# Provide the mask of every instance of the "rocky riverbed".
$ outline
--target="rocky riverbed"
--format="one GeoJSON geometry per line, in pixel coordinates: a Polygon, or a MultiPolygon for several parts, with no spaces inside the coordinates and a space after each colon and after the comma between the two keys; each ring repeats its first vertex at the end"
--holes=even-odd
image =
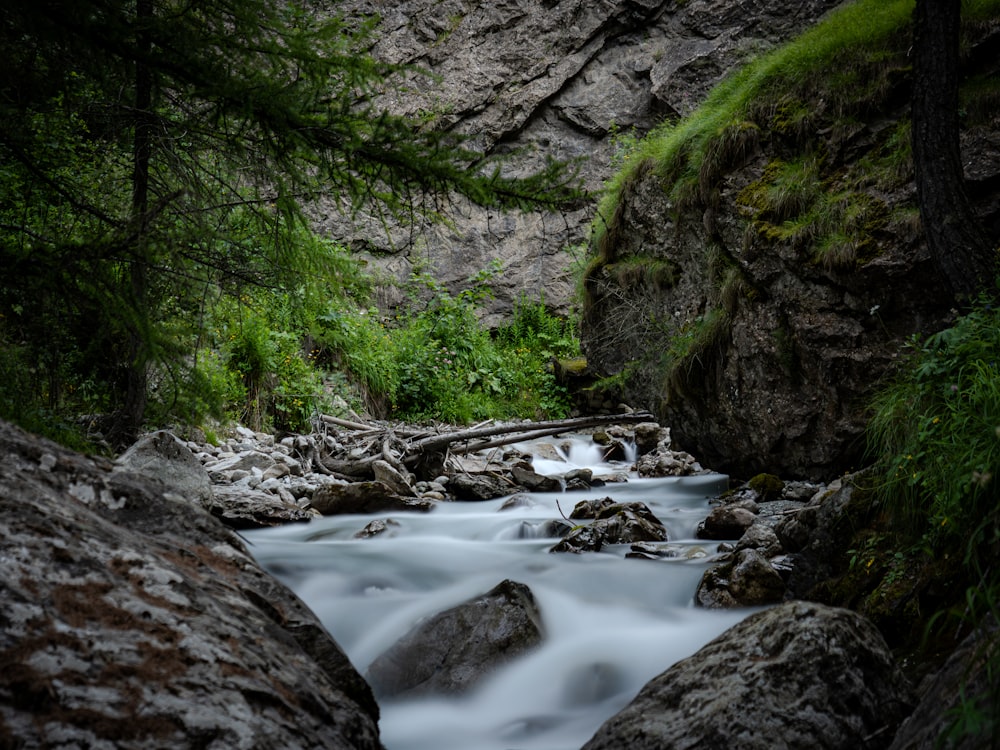
{"type": "MultiPolygon", "coordinates": [[[[578,556],[617,554],[656,561],[677,552],[650,504],[604,498],[601,490],[628,482],[630,476],[710,476],[694,457],[672,449],[668,430],[649,421],[585,432],[604,457],[616,457],[623,470],[601,474],[575,469],[560,473],[536,471],[547,450],[557,462],[566,449],[558,437],[529,453],[516,444],[447,460],[442,473],[423,479],[410,472],[379,431],[385,466],[371,462],[371,479],[339,475],[322,460],[356,439],[341,431],[277,438],[240,429],[220,445],[180,440],[165,431],[146,436],[116,462],[84,457],[1,424],[0,557],[4,562],[0,686],[0,747],[380,747],[377,698],[417,689],[464,691],[481,672],[546,638],[529,587],[510,579],[423,623],[360,675],[319,620],[292,592],[261,569],[236,531],[279,525],[312,525],[327,513],[371,517],[360,536],[392,533],[392,516],[429,517],[456,501],[511,502],[549,492],[565,501],[567,514],[550,518],[544,542],[551,553],[578,556]],[[440,653],[429,688],[413,658],[418,653],[440,653]]],[[[651,682],[586,744],[588,748],[677,746],[681,739],[723,747],[817,747],[856,747],[930,748],[957,693],[955,665],[914,693],[876,628],[854,612],[798,599],[819,581],[853,490],[850,480],[823,486],[763,476],[704,500],[704,516],[696,532],[714,559],[693,595],[701,607],[760,610],[651,682]],[[897,730],[921,695],[934,707],[913,712],[893,745],[897,730]]]]}

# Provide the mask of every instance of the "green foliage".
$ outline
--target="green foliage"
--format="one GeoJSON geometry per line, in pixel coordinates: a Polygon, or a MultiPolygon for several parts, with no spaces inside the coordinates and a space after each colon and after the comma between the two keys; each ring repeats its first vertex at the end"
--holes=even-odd
{"type": "Polygon", "coordinates": [[[898,379],[879,396],[869,430],[873,454],[878,457],[881,479],[878,491],[884,505],[910,534],[936,550],[959,547],[968,563],[987,568],[1000,550],[1000,486],[994,478],[1000,468],[1000,314],[984,302],[949,328],[921,341],[911,342],[911,353],[898,379]]]}
{"type": "Polygon", "coordinates": [[[498,329],[494,337],[479,321],[476,310],[490,297],[486,282],[498,270],[494,265],[471,280],[471,287],[453,296],[425,277],[417,280],[418,285],[429,286],[434,293],[425,308],[406,317],[390,334],[394,347],[399,381],[395,395],[396,415],[411,420],[435,419],[461,423],[490,418],[531,418],[564,416],[569,406],[566,390],[556,384],[549,362],[555,356],[575,354],[579,345],[569,324],[548,314],[542,302],[530,303],[524,298],[518,303],[512,322],[498,329]]]}
{"type": "MultiPolygon", "coordinates": [[[[1000,557],[1000,380],[1000,313],[983,299],[951,327],[922,340],[915,338],[898,377],[879,394],[869,428],[870,448],[879,473],[874,493],[891,520],[896,555],[908,558],[922,554],[934,560],[956,555],[962,560],[962,580],[950,579],[949,584],[967,585],[966,602],[956,602],[959,617],[977,627],[980,623],[999,620],[1000,580],[995,564],[1000,557]]],[[[1000,646],[995,629],[986,631],[980,642],[981,655],[973,662],[985,672],[985,692],[967,695],[963,686],[961,700],[939,740],[943,748],[976,736],[997,738],[999,727],[996,710],[1000,704],[996,676],[1000,671],[1000,646]]],[[[904,575],[901,567],[894,574],[904,575]]]]}
{"type": "MultiPolygon", "coordinates": [[[[794,40],[736,70],[710,92],[704,103],[686,118],[662,124],[629,150],[630,157],[608,184],[597,213],[598,217],[613,217],[624,191],[637,174],[651,167],[667,182],[677,204],[683,205],[698,195],[703,201],[709,197],[708,185],[723,169],[737,163],[753,147],[763,130],[794,140],[812,132],[813,119],[820,113],[842,118],[869,105],[869,99],[883,95],[890,79],[895,59],[884,56],[885,42],[906,28],[912,11],[912,0],[862,0],[842,6],[794,40]],[[809,101],[824,101],[824,113],[814,112],[814,106],[805,104],[807,92],[809,101]],[[833,70],[842,72],[839,76],[828,75],[833,70]]],[[[600,219],[594,225],[595,240],[599,247],[606,228],[600,219]]]]}
{"type": "MultiPolygon", "coordinates": [[[[549,161],[534,174],[511,178],[491,156],[473,152],[463,137],[377,110],[372,97],[419,71],[377,62],[369,53],[371,23],[318,12],[307,3],[252,0],[234,4],[219,0],[180,5],[162,0],[56,0],[48,5],[12,0],[0,6],[0,47],[6,66],[0,112],[0,306],[5,335],[32,348],[18,360],[29,364],[59,358],[42,372],[53,408],[70,409],[69,388],[94,387],[96,408],[115,413],[116,443],[130,440],[146,415],[150,420],[217,409],[217,401],[196,396],[229,388],[193,365],[206,338],[207,309],[222,296],[238,296],[253,286],[289,296],[339,282],[350,289],[359,279],[342,277],[342,257],[304,231],[302,204],[318,194],[335,194],[349,210],[368,205],[406,217],[420,212],[435,217],[442,204],[425,198],[455,193],[486,206],[559,208],[581,197],[572,167],[549,161]]],[[[253,390],[265,387],[258,375],[293,352],[293,344],[253,333],[251,324],[237,360],[253,390]]],[[[302,423],[294,395],[279,383],[269,397],[277,423],[302,423]]],[[[288,371],[282,380],[303,380],[306,373],[288,371]]]]}
{"type": "Polygon", "coordinates": [[[664,386],[667,399],[682,397],[689,392],[690,384],[699,381],[713,348],[721,343],[730,330],[730,315],[723,308],[712,308],[693,320],[685,322],[674,335],[670,337],[668,347],[663,357],[664,386]]]}

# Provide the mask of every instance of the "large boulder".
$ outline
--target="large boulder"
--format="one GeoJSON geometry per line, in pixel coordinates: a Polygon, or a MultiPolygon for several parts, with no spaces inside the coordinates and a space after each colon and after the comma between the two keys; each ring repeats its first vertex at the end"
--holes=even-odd
{"type": "Polygon", "coordinates": [[[605,723],[585,746],[583,750],[649,750],[697,748],[738,748],[742,750],[844,750],[885,747],[906,714],[910,699],[909,687],[879,632],[865,619],[849,610],[793,601],[753,615],[648,683],[628,706],[605,723]]]}
{"type": "Polygon", "coordinates": [[[114,471],[111,462],[84,457],[0,423],[0,561],[0,746],[23,748],[254,748],[345,748],[379,750],[378,710],[369,688],[319,621],[295,595],[253,562],[239,537],[206,512],[199,500],[133,471],[114,471]]]}
{"type": "Polygon", "coordinates": [[[522,583],[505,580],[486,594],[440,613],[420,624],[376,659],[369,668],[366,676],[379,697],[413,697],[430,694],[456,694],[465,692],[491,671],[538,645],[543,636],[540,614],[530,589],[522,583]]]}
{"type": "Polygon", "coordinates": [[[172,492],[210,507],[213,500],[213,492],[211,478],[201,463],[184,443],[169,431],[160,430],[141,437],[116,460],[116,471],[135,473],[152,478],[170,488],[172,492]]]}

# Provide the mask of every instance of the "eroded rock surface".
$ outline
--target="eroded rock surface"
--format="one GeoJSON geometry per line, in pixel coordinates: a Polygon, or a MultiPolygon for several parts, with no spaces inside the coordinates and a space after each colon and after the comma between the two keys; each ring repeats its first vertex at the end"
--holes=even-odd
{"type": "Polygon", "coordinates": [[[0,746],[15,748],[255,748],[343,748],[379,750],[377,710],[371,691],[321,624],[295,595],[261,570],[249,556],[238,536],[210,515],[196,498],[184,497],[139,474],[114,470],[110,462],[83,457],[0,422],[0,559],[0,746]]]}
{"type": "MultiPolygon", "coordinates": [[[[613,171],[623,136],[642,135],[664,119],[690,112],[702,99],[710,86],[741,60],[777,44],[833,6],[837,0],[755,0],[748,2],[638,0],[487,2],[483,0],[351,0],[338,6],[345,12],[379,16],[373,54],[391,63],[410,63],[437,76],[436,80],[414,75],[380,101],[388,110],[473,137],[473,144],[491,153],[515,152],[511,170],[522,173],[537,168],[547,157],[579,161],[586,188],[597,191],[613,171]]],[[[508,314],[523,293],[567,314],[574,292],[573,253],[566,251],[586,243],[594,216],[593,203],[565,213],[504,213],[461,204],[449,212],[449,224],[414,228],[390,223],[387,235],[382,216],[357,215],[346,220],[333,197],[313,209],[315,226],[358,252],[388,274],[404,282],[415,268],[430,272],[453,292],[465,287],[468,279],[498,258],[503,269],[495,284],[496,296],[486,312],[489,322],[508,314]]],[[[384,286],[377,297],[385,308],[403,301],[404,290],[384,286]]]]}
{"type": "Polygon", "coordinates": [[[860,747],[887,747],[895,728],[905,716],[910,699],[909,687],[877,629],[852,611],[804,602],[791,602],[751,616],[647,684],[627,707],[606,722],[585,746],[583,750],[660,750],[664,748],[739,748],[743,750],[817,750],[855,750],[860,747]]]}

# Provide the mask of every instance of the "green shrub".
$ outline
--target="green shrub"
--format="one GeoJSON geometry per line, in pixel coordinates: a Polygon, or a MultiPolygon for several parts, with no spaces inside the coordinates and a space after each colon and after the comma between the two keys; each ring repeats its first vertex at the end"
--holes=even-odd
{"type": "Polygon", "coordinates": [[[880,481],[877,489],[883,504],[910,537],[920,538],[934,550],[961,549],[966,561],[985,569],[1000,550],[1000,484],[996,481],[1000,462],[1000,314],[988,303],[981,303],[973,311],[956,321],[955,325],[923,340],[913,339],[907,360],[898,378],[878,397],[869,429],[871,448],[878,461],[880,481]]]}

